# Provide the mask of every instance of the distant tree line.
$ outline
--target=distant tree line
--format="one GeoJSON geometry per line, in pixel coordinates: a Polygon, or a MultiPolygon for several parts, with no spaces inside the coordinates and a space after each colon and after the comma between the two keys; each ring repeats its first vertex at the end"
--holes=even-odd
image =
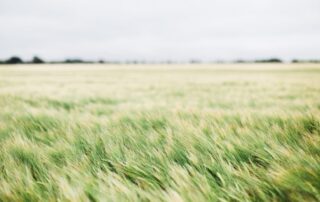
{"type": "Polygon", "coordinates": [[[27,61],[22,60],[20,57],[16,56],[13,56],[8,59],[3,61],[0,60],[0,64],[45,64],[43,63],[50,64],[62,64],[67,63],[65,64],[76,63],[104,63],[104,61],[103,60],[95,61],[87,61],[80,59],[68,59],[61,61],[46,61],[37,56],[34,56],[31,60],[27,61]]]}
{"type": "Polygon", "coordinates": [[[23,61],[20,57],[16,56],[13,56],[6,60],[2,61],[0,61],[0,64],[40,64],[45,63],[45,61],[38,57],[37,56],[33,57],[31,61],[23,61]]]}
{"type": "Polygon", "coordinates": [[[320,63],[320,59],[318,60],[311,60],[313,59],[309,60],[302,60],[294,59],[290,62],[295,63],[320,63]]]}
{"type": "MultiPolygon", "coordinates": [[[[87,64],[92,64],[96,63],[105,64],[103,63],[110,64],[177,64],[186,63],[191,64],[212,63],[282,63],[284,62],[280,59],[276,58],[265,59],[253,60],[236,60],[231,62],[229,61],[224,61],[222,60],[209,62],[205,62],[200,60],[194,59],[192,59],[187,62],[182,62],[170,60],[162,61],[153,61],[137,60],[115,61],[107,61],[101,60],[93,61],[78,59],[68,59],[61,61],[46,61],[37,56],[34,56],[31,60],[27,61],[23,61],[20,57],[16,56],[14,56],[2,61],[0,59],[0,64],[45,64],[43,63],[50,64],[82,64],[80,63],[87,64]]],[[[290,62],[293,63],[320,63],[320,60],[304,60],[294,59],[290,62]]]]}
{"type": "Polygon", "coordinates": [[[271,59],[266,59],[250,60],[237,60],[233,62],[235,63],[282,63],[284,62],[280,59],[276,58],[269,58],[271,59]]]}

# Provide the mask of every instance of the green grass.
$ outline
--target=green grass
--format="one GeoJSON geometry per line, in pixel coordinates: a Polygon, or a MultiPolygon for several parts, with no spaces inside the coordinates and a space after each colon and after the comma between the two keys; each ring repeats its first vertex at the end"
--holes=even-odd
{"type": "Polygon", "coordinates": [[[146,66],[76,65],[0,66],[0,201],[320,201],[320,66],[307,64],[293,65],[176,65],[166,66],[156,65],[146,66]]]}

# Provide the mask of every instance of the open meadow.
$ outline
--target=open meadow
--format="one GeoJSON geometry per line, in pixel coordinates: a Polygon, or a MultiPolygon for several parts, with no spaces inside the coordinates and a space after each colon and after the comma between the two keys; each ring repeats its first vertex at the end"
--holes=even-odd
{"type": "Polygon", "coordinates": [[[0,201],[201,201],[320,201],[320,65],[312,64],[249,64],[227,65],[107,65],[90,64],[86,65],[0,65],[0,201]]]}

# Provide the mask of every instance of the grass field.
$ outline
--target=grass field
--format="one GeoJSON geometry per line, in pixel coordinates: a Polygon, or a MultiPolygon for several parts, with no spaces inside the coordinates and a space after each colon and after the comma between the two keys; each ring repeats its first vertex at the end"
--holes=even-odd
{"type": "Polygon", "coordinates": [[[247,65],[138,65],[134,66],[118,65],[52,65],[0,66],[0,201],[205,201],[320,201],[320,65],[303,64],[297,65],[277,64],[247,65]]]}

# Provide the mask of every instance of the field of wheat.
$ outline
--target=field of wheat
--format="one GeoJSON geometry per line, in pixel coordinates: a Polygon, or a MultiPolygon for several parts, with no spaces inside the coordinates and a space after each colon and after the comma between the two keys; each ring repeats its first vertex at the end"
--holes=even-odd
{"type": "Polygon", "coordinates": [[[0,66],[0,201],[210,201],[320,201],[320,65],[305,64],[293,65],[286,64],[200,65],[32,65],[0,66]]]}

